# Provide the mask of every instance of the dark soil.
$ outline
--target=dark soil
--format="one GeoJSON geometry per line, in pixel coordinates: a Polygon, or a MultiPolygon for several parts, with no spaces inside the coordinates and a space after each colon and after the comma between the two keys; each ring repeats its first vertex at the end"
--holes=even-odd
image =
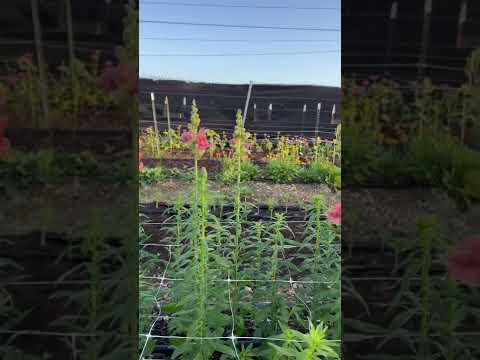
{"type": "Polygon", "coordinates": [[[110,154],[127,151],[130,151],[132,147],[132,136],[130,131],[126,130],[78,130],[76,131],[64,129],[38,129],[16,128],[8,128],[6,131],[6,136],[9,140],[13,149],[24,151],[37,151],[41,149],[52,149],[59,151],[74,153],[79,153],[84,151],[88,151],[99,154],[110,154]]]}

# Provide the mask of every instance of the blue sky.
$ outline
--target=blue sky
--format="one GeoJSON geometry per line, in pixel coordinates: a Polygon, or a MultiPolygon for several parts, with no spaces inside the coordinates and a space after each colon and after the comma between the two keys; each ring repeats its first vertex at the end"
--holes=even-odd
{"type": "MultiPolygon", "coordinates": [[[[140,72],[141,76],[197,81],[235,83],[247,83],[251,80],[257,83],[288,84],[308,84],[332,86],[341,86],[341,32],[336,32],[225,28],[145,23],[140,23],[140,72]],[[213,54],[262,53],[328,51],[334,52],[315,54],[260,56],[208,57],[176,56],[163,57],[141,55],[174,54],[213,54]],[[165,40],[178,39],[238,40],[234,42],[229,41],[213,42],[165,40]],[[294,40],[291,42],[272,42],[268,40],[294,40]]],[[[140,0],[140,20],[249,25],[284,27],[321,28],[341,28],[341,14],[339,10],[258,9],[246,8],[227,8],[180,6],[160,4],[161,0],[140,0]]],[[[216,4],[225,4],[265,6],[316,7],[341,8],[340,0],[257,0],[169,0],[173,3],[216,4]]]]}

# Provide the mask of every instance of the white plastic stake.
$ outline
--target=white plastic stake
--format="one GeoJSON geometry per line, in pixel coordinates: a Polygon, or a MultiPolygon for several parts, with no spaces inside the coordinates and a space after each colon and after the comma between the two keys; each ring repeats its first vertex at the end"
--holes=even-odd
{"type": "Polygon", "coordinates": [[[425,0],[425,15],[430,15],[432,11],[432,0],[425,0]]]}
{"type": "Polygon", "coordinates": [[[316,126],[315,127],[315,138],[319,137],[318,136],[318,131],[320,119],[321,113],[322,103],[318,103],[317,108],[316,126]]]}
{"type": "Polygon", "coordinates": [[[305,120],[307,108],[307,106],[308,105],[304,104],[302,114],[302,137],[304,134],[305,120]]]}
{"type": "Polygon", "coordinates": [[[253,86],[253,82],[251,81],[250,80],[249,87],[247,97],[245,105],[245,107],[243,115],[243,126],[245,126],[247,113],[248,111],[249,104],[251,96],[253,86]]]}
{"type": "Polygon", "coordinates": [[[467,2],[468,1],[464,0],[461,5],[461,8],[459,18],[459,25],[463,25],[466,21],[467,17],[467,2]]]}
{"type": "Polygon", "coordinates": [[[165,105],[167,113],[167,120],[168,134],[170,149],[172,152],[173,148],[172,144],[173,145],[171,133],[171,121],[170,117],[169,100],[167,95],[165,98],[165,105]]]}
{"type": "Polygon", "coordinates": [[[459,17],[458,29],[457,34],[457,48],[462,48],[463,46],[464,25],[465,25],[467,18],[467,0],[463,0],[461,6],[459,17]]]}
{"type": "Polygon", "coordinates": [[[39,15],[38,0],[31,0],[32,16],[33,23],[34,27],[34,33],[37,56],[39,70],[41,91],[41,100],[43,113],[45,122],[47,120],[49,111],[47,91],[46,69],[44,57],[41,30],[40,17],[39,15]]]}
{"type": "Polygon", "coordinates": [[[390,19],[394,20],[397,19],[398,9],[398,2],[396,1],[395,0],[392,4],[390,16],[390,19]]]}
{"type": "Polygon", "coordinates": [[[153,117],[155,134],[156,140],[156,144],[157,156],[161,156],[160,155],[159,137],[157,120],[156,114],[156,111],[155,96],[153,92],[151,92],[152,113],[153,117]]]}

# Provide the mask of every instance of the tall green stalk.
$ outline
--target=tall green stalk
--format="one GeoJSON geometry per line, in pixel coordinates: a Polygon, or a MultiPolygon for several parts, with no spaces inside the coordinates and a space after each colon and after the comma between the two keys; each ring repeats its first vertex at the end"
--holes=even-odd
{"type": "Polygon", "coordinates": [[[199,328],[201,337],[207,337],[207,318],[206,320],[208,293],[207,295],[208,283],[208,247],[206,233],[208,208],[207,187],[207,171],[202,167],[200,183],[200,211],[199,244],[198,282],[199,294],[199,311],[200,315],[199,328]]]}
{"type": "Polygon", "coordinates": [[[420,359],[425,360],[430,359],[430,344],[429,339],[430,319],[431,315],[429,310],[431,303],[431,287],[430,280],[431,258],[433,231],[433,223],[427,219],[419,223],[419,230],[421,250],[421,284],[420,295],[421,299],[420,304],[420,332],[419,351],[420,359]]]}

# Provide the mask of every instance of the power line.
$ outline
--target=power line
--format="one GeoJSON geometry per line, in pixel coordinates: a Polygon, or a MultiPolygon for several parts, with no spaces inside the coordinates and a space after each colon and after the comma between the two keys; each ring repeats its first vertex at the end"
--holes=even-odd
{"type": "Polygon", "coordinates": [[[313,28],[291,27],[263,26],[247,25],[218,24],[214,23],[204,23],[182,22],[167,21],[157,20],[140,20],[140,23],[150,23],[159,24],[176,25],[199,26],[213,27],[232,28],[257,29],[283,30],[304,31],[310,31],[333,32],[340,32],[340,29],[332,28],[313,28]]]}
{"type": "Polygon", "coordinates": [[[196,7],[204,7],[227,8],[236,8],[259,9],[274,9],[297,10],[319,10],[340,11],[340,8],[328,7],[303,7],[289,6],[287,5],[283,6],[273,5],[257,5],[235,4],[209,3],[192,3],[178,2],[156,1],[142,1],[141,4],[162,5],[173,6],[196,7]]]}
{"type": "Polygon", "coordinates": [[[228,53],[206,54],[140,54],[140,57],[223,57],[256,56],[275,56],[282,55],[280,56],[293,55],[305,55],[310,54],[333,53],[340,53],[340,50],[327,50],[323,51],[316,51],[294,52],[281,52],[259,53],[228,53]]]}
{"type": "Polygon", "coordinates": [[[256,39],[218,39],[196,38],[175,38],[153,37],[140,37],[140,39],[145,40],[150,40],[173,41],[184,41],[207,42],[231,42],[254,43],[305,43],[326,42],[337,43],[337,40],[309,39],[302,40],[298,39],[256,39]]]}

